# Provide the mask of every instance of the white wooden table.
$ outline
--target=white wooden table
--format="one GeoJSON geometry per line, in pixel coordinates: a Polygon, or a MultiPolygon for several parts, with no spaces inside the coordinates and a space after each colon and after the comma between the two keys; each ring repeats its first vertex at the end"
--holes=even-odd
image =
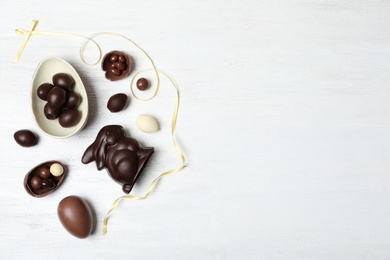
{"type": "MultiPolygon", "coordinates": [[[[0,259],[390,259],[390,1],[321,0],[317,1],[126,1],[68,1],[65,5],[48,0],[34,1],[1,1],[0,61],[0,138],[0,259]],[[106,80],[99,66],[86,66],[77,55],[83,39],[57,36],[32,36],[18,64],[12,62],[23,39],[14,32],[17,27],[28,29],[32,19],[40,20],[36,30],[75,33],[87,36],[97,32],[108,31],[125,35],[145,49],[160,69],[173,77],[180,89],[181,103],[177,126],[177,138],[188,159],[188,167],[176,174],[164,178],[150,197],[143,201],[122,201],[110,218],[106,235],[101,234],[102,221],[113,200],[122,194],[120,186],[113,182],[105,171],[98,172],[93,164],[81,164],[81,156],[101,127],[107,124],[120,124],[143,144],[156,147],[156,153],[132,193],[143,196],[151,181],[162,172],[181,164],[170,139],[170,119],[175,100],[173,88],[164,81],[156,98],[148,103],[131,99],[128,109],[113,115],[106,108],[108,97],[119,92],[130,94],[129,79],[113,83],[106,80]],[[38,130],[31,113],[29,94],[30,85],[35,68],[42,59],[54,55],[65,59],[75,67],[87,87],[91,112],[87,126],[75,136],[62,140],[50,138],[38,130]],[[83,241],[73,237],[61,226],[56,213],[57,205],[62,198],[73,194],[85,198],[92,206],[96,223],[92,235],[83,241]],[[30,169],[41,162],[54,159],[63,161],[70,169],[64,184],[54,193],[42,199],[30,197],[23,189],[23,178],[30,169]],[[161,130],[155,134],[143,134],[135,127],[134,119],[141,113],[153,114],[160,120],[161,130]],[[13,141],[13,132],[23,128],[31,129],[39,135],[39,144],[31,148],[22,148],[13,141]]],[[[120,39],[107,36],[96,38],[104,53],[114,49],[124,50],[132,54],[137,64],[134,72],[150,66],[137,50],[120,39]]]]}

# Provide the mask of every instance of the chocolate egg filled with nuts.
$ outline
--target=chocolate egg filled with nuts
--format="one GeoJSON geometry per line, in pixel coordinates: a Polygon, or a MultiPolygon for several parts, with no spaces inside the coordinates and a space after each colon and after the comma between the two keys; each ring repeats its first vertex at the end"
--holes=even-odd
{"type": "Polygon", "coordinates": [[[24,179],[24,187],[27,193],[32,196],[40,198],[46,196],[51,193],[55,191],[62,183],[66,175],[66,168],[61,162],[57,161],[48,161],[40,164],[31,169],[26,175],[24,179]],[[63,174],[57,176],[53,174],[50,170],[51,165],[60,165],[63,174]]]}
{"type": "Polygon", "coordinates": [[[126,77],[130,74],[132,67],[132,60],[130,56],[125,53],[124,52],[115,50],[110,52],[105,55],[102,61],[102,70],[105,71],[105,77],[110,80],[114,81],[122,79],[126,77]]]}

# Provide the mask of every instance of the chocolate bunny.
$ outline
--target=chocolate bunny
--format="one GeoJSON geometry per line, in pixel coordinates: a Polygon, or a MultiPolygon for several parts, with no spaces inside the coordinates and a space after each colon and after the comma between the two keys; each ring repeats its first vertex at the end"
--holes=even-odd
{"type": "Polygon", "coordinates": [[[133,186],[146,163],[154,151],[154,147],[142,148],[136,139],[126,137],[123,127],[119,125],[107,125],[100,130],[94,142],[87,148],[82,157],[82,163],[87,164],[95,160],[98,171],[107,168],[107,170],[112,179],[122,185],[122,189],[127,195],[131,191],[133,186]]]}

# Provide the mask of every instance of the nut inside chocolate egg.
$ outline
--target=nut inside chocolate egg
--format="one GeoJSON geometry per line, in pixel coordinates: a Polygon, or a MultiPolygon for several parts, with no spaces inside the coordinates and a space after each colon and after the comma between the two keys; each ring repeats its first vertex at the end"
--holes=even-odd
{"type": "Polygon", "coordinates": [[[25,189],[29,195],[40,198],[46,196],[56,190],[62,183],[65,177],[66,173],[66,168],[61,162],[57,161],[48,161],[40,164],[36,166],[27,173],[24,179],[24,185],[25,189]],[[62,168],[62,175],[56,176],[50,172],[50,166],[59,164],[62,168]]]}

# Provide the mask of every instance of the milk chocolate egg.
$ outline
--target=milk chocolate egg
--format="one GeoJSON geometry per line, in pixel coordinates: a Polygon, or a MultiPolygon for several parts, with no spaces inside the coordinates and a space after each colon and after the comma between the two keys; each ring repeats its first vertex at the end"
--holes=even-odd
{"type": "Polygon", "coordinates": [[[110,97],[107,104],[107,108],[112,112],[118,112],[122,110],[126,107],[127,103],[128,97],[126,94],[122,93],[118,93],[110,97]]]}
{"type": "Polygon", "coordinates": [[[63,127],[71,127],[77,125],[80,119],[80,112],[76,109],[67,109],[62,112],[59,118],[59,124],[63,127]]]}
{"type": "Polygon", "coordinates": [[[75,82],[73,78],[69,75],[65,73],[56,73],[52,78],[53,84],[57,87],[63,88],[63,89],[67,91],[73,89],[75,82]]]}
{"type": "Polygon", "coordinates": [[[80,101],[80,97],[76,92],[72,91],[69,91],[67,92],[66,101],[64,105],[65,108],[75,108],[79,105],[80,101]]]}
{"type": "Polygon", "coordinates": [[[48,83],[43,83],[45,84],[41,84],[37,89],[37,93],[38,97],[42,100],[47,101],[47,96],[50,91],[54,86],[52,84],[48,83]]]}
{"type": "Polygon", "coordinates": [[[84,238],[88,237],[91,233],[93,228],[93,219],[91,210],[89,206],[84,199],[77,196],[68,196],[61,201],[58,206],[57,211],[58,216],[61,223],[68,232],[74,236],[78,238],[84,238]]]}
{"type": "Polygon", "coordinates": [[[57,109],[62,107],[66,101],[66,91],[63,89],[59,87],[53,87],[50,91],[47,96],[47,101],[49,106],[53,109],[57,109]]]}
{"type": "Polygon", "coordinates": [[[26,147],[30,147],[34,146],[37,142],[37,137],[32,131],[25,129],[21,130],[20,130],[14,133],[14,138],[17,143],[21,146],[26,147]]]}

